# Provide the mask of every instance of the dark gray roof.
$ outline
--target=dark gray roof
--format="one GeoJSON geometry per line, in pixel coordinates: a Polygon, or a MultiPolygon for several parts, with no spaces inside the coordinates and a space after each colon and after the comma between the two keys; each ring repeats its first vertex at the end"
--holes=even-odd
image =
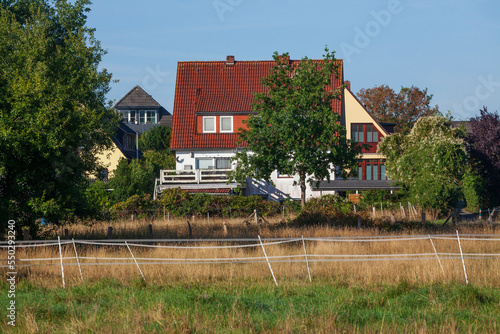
{"type": "Polygon", "coordinates": [[[393,180],[332,180],[330,181],[321,181],[318,188],[313,182],[313,187],[316,190],[334,190],[338,191],[359,190],[396,190],[401,188],[400,186],[396,185],[397,181],[393,180]]]}
{"type": "Polygon", "coordinates": [[[115,104],[116,109],[135,107],[147,107],[160,108],[161,106],[155,99],[146,92],[138,85],[137,85],[129,91],[126,95],[115,104]]]}

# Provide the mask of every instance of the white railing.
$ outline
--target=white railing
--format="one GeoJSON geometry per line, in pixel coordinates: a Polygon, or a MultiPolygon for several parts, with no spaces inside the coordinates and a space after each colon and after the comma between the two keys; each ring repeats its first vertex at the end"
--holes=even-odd
{"type": "Polygon", "coordinates": [[[160,184],[185,184],[194,183],[198,184],[203,183],[227,183],[229,180],[228,174],[232,169],[197,169],[195,170],[160,170],[160,184]]]}

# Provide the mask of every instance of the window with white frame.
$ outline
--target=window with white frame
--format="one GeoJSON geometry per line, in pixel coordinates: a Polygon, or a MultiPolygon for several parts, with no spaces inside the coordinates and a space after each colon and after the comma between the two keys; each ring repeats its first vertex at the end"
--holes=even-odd
{"type": "Polygon", "coordinates": [[[212,158],[198,158],[197,160],[196,158],[197,168],[198,169],[214,169],[214,159],[212,158]]]}
{"type": "Polygon", "coordinates": [[[220,116],[220,132],[223,133],[233,132],[233,117],[231,116],[220,116]]]}
{"type": "Polygon", "coordinates": [[[216,131],[216,117],[214,116],[204,116],[203,119],[203,132],[206,133],[215,133],[216,131]]]}
{"type": "Polygon", "coordinates": [[[149,110],[147,111],[146,112],[146,123],[151,124],[156,124],[156,112],[153,110],[149,110]]]}

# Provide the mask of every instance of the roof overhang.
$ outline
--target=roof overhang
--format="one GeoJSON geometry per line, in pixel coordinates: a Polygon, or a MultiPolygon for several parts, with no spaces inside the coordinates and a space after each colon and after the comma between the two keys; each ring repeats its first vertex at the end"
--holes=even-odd
{"type": "Polygon", "coordinates": [[[397,190],[401,189],[401,186],[397,185],[398,181],[394,180],[370,180],[372,181],[364,180],[332,180],[328,181],[321,181],[318,187],[313,182],[313,190],[319,190],[327,191],[325,190],[336,191],[352,191],[359,190],[357,191],[370,190],[397,190]]]}

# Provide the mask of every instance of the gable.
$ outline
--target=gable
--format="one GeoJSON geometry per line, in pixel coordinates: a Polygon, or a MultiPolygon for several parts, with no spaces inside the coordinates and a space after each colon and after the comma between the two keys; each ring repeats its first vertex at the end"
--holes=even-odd
{"type": "MultiPolygon", "coordinates": [[[[267,76],[270,70],[275,64],[274,60],[264,61],[235,61],[229,55],[226,61],[190,62],[178,62],[175,98],[174,104],[171,148],[175,150],[183,149],[208,148],[237,148],[237,133],[200,133],[200,118],[204,115],[211,115],[217,117],[222,114],[229,115],[235,115],[239,122],[251,113],[255,92],[266,92],[260,81],[267,76]]],[[[340,59],[340,69],[338,78],[332,81],[332,87],[339,87],[343,82],[342,63],[340,59]]],[[[334,111],[341,114],[341,101],[335,100],[333,104],[334,111]]],[[[238,129],[242,124],[235,124],[233,129],[238,129]]],[[[298,60],[290,60],[290,64],[298,63],[298,60]]],[[[322,60],[314,60],[319,63],[322,60]]]]}
{"type": "Polygon", "coordinates": [[[129,91],[125,96],[116,103],[114,107],[117,109],[136,108],[160,108],[161,106],[157,101],[140,87],[137,85],[129,91]]]}

